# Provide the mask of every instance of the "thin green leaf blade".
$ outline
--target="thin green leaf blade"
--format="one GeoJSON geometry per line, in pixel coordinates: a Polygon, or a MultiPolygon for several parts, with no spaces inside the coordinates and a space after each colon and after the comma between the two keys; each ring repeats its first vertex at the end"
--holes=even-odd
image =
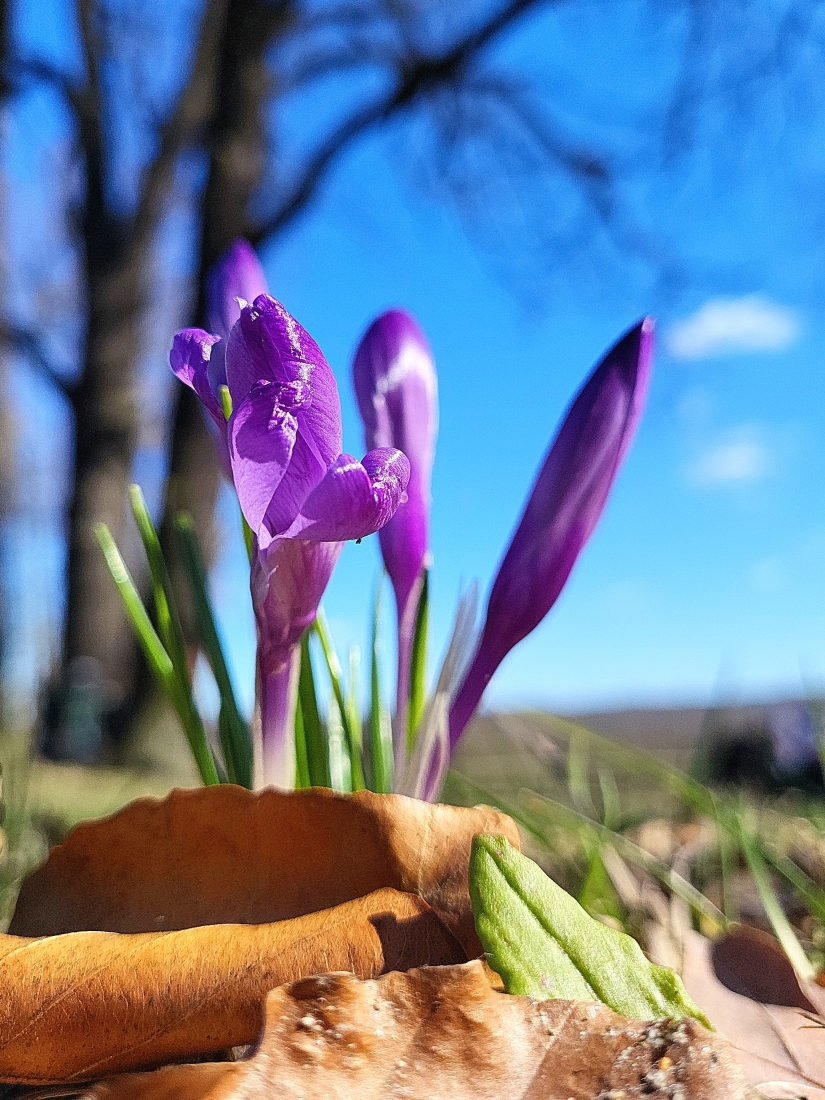
{"type": "Polygon", "coordinates": [[[302,637],[297,711],[301,711],[301,721],[306,747],[308,777],[311,786],[324,787],[332,787],[328,736],[320,715],[310,650],[310,634],[308,630],[302,637]]]}
{"type": "Polygon", "coordinates": [[[577,738],[588,743],[592,755],[622,772],[646,775],[661,782],[680,799],[699,812],[713,816],[715,809],[714,795],[708,788],[673,766],[640,749],[635,748],[624,742],[617,742],[564,718],[539,712],[530,711],[528,716],[538,724],[545,728],[551,736],[570,740],[577,738]]]}
{"type": "Polygon", "coordinates": [[[351,768],[351,759],[343,726],[340,709],[334,693],[330,698],[327,719],[331,783],[331,789],[345,793],[353,793],[353,786],[351,768]]]}
{"type": "Polygon", "coordinates": [[[208,589],[208,576],[192,518],[184,512],[176,517],[175,526],[183,567],[190,587],[200,641],[213,673],[220,697],[220,714],[219,729],[227,773],[231,781],[251,789],[253,782],[253,754],[252,735],[238,705],[224,653],[208,589]]]}
{"type": "Polygon", "coordinates": [[[353,727],[343,687],[341,665],[334,648],[323,611],[319,608],[315,621],[312,628],[320,643],[322,652],[330,678],[333,691],[333,697],[338,710],[337,720],[341,725],[344,737],[344,743],[349,754],[349,771],[351,779],[351,790],[365,790],[365,785],[361,751],[361,730],[353,727]]]}
{"type": "Polygon", "coordinates": [[[132,578],[106,524],[98,524],[95,531],[107,565],[118,589],[150,667],[160,683],[179,717],[205,785],[219,784],[220,778],[206,736],[205,731],[190,691],[176,670],[171,659],[153,626],[132,578]]]}
{"type": "Polygon", "coordinates": [[[710,1028],[710,1022],[688,996],[676,972],[647,962],[638,944],[630,937],[604,925],[590,917],[575,900],[502,837],[482,835],[474,839],[470,863],[470,890],[476,927],[491,966],[502,976],[507,992],[542,999],[600,1000],[624,1016],[642,1019],[693,1017],[710,1028]]]}
{"type": "Polygon", "coordinates": [[[371,650],[370,744],[373,778],[373,789],[378,793],[390,793],[393,788],[394,759],[391,722],[389,714],[383,704],[381,694],[380,661],[381,580],[376,586],[373,611],[371,650]]]}
{"type": "Polygon", "coordinates": [[[167,692],[173,694],[175,690],[175,676],[173,663],[151,621],[136,587],[108,527],[104,524],[97,524],[96,535],[106,562],[150,667],[167,692]]]}
{"type": "Polygon", "coordinates": [[[133,484],[129,487],[130,506],[145,550],[150,572],[153,599],[159,634],[171,659],[176,672],[183,682],[188,681],[188,669],[182,630],[174,609],[174,600],[168,571],[158,535],[151,518],[140,486],[133,484]]]}
{"type": "Polygon", "coordinates": [[[427,699],[426,678],[427,648],[429,624],[429,570],[424,570],[416,614],[410,663],[409,698],[407,740],[407,751],[410,756],[414,750],[416,737],[426,708],[427,699]]]}
{"type": "Polygon", "coordinates": [[[602,845],[596,840],[590,846],[587,869],[576,900],[590,916],[606,916],[623,925],[626,917],[622,904],[606,866],[602,853],[602,845]]]}
{"type": "Polygon", "coordinates": [[[311,785],[309,773],[307,750],[302,708],[299,699],[295,714],[295,739],[296,761],[295,789],[308,789],[311,785]]]}
{"type": "Polygon", "coordinates": [[[751,814],[744,807],[738,816],[740,827],[740,842],[743,855],[756,885],[761,902],[775,935],[799,978],[803,982],[812,981],[815,976],[815,970],[806,955],[798,938],[783,909],[773,884],[759,844],[751,814]]]}

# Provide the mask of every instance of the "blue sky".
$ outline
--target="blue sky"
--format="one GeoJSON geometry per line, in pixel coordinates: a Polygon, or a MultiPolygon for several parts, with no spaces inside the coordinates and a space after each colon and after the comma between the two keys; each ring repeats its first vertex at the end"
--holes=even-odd
{"type": "MultiPolygon", "coordinates": [[[[539,464],[565,407],[596,360],[629,325],[647,311],[659,314],[658,354],[646,418],[599,527],[554,611],[500,668],[485,701],[494,706],[538,705],[566,709],[623,704],[706,703],[718,697],[751,698],[796,694],[825,682],[825,549],[823,332],[820,317],[761,290],[758,270],[738,295],[709,286],[694,293],[695,304],[663,308],[649,287],[578,286],[576,279],[548,290],[542,314],[525,310],[451,215],[429,204],[390,169],[381,140],[367,144],[336,177],[313,215],[264,257],[273,290],[320,342],[337,373],[344,409],[345,447],[360,455],[363,441],[350,390],[350,358],[362,329],[382,309],[401,304],[416,314],[431,338],[439,373],[441,425],[433,484],[434,622],[433,659],[439,655],[460,585],[476,577],[485,591],[539,464]]],[[[341,650],[366,641],[366,600],[378,567],[377,540],[347,548],[324,601],[341,650]]],[[[222,570],[222,589],[227,595],[239,570],[222,570]]]]}
{"type": "MultiPolygon", "coordinates": [[[[635,228],[663,262],[641,261],[629,232],[605,232],[583,213],[579,192],[561,173],[549,180],[484,178],[476,232],[435,191],[424,160],[428,131],[422,124],[372,136],[357,146],[336,169],[313,209],[263,254],[272,290],[320,342],[340,380],[347,450],[364,453],[348,377],[352,352],[369,320],[391,305],[411,309],[430,336],[440,374],[441,426],[433,482],[433,621],[431,668],[440,654],[460,587],[475,578],[485,593],[536,470],[569,401],[597,359],[641,315],[652,312],[659,321],[658,351],[648,411],[601,523],[549,618],[504,662],[487,696],[490,706],[537,704],[561,709],[781,696],[825,687],[825,415],[822,216],[823,152],[821,70],[789,63],[781,80],[745,81],[707,98],[691,118],[689,152],[666,158],[660,141],[686,30],[654,3],[569,0],[525,21],[493,51],[488,64],[516,73],[562,133],[605,151],[621,172],[619,224],[635,228]],[[585,231],[564,237],[578,217],[585,231]]],[[[13,199],[18,205],[10,251],[20,256],[22,274],[9,291],[24,314],[28,286],[51,268],[60,293],[72,276],[63,227],[38,216],[54,206],[71,171],[65,141],[66,117],[54,97],[33,91],[18,107],[11,123],[13,199]]],[[[253,632],[235,510],[227,490],[220,509],[228,543],[214,585],[242,694],[249,698],[252,682],[253,632]]],[[[379,562],[375,538],[347,548],[324,601],[340,650],[365,643],[369,599],[379,562]]],[[[66,422],[56,403],[24,371],[16,381],[42,497],[60,480],[66,422]]],[[[706,71],[715,76],[734,56],[749,64],[768,48],[785,4],[766,0],[725,12],[718,39],[711,37],[706,71]]],[[[279,156],[284,162],[373,79],[357,84],[331,81],[293,103],[280,121],[279,156]]],[[[41,557],[19,554],[21,600],[31,602],[28,644],[49,648],[60,597],[56,593],[45,625],[33,606],[44,586],[55,592],[62,554],[59,536],[38,530],[41,557]]],[[[76,42],[62,0],[51,0],[47,21],[39,4],[26,8],[17,30],[29,50],[75,67],[76,42]]],[[[151,80],[173,82],[182,15],[169,8],[170,28],[150,60],[151,80]]],[[[173,323],[146,364],[147,401],[160,413],[170,385],[164,354],[173,323]]],[[[127,205],[141,141],[123,124],[120,172],[113,191],[127,205]]],[[[159,414],[137,470],[151,498],[163,419],[159,414]]],[[[183,263],[180,226],[170,234],[173,264],[183,263]]]]}
{"type": "MultiPolygon", "coordinates": [[[[591,239],[537,257],[550,277],[535,279],[537,249],[529,237],[576,207],[576,188],[554,182],[545,195],[527,183],[528,231],[501,257],[422,186],[403,137],[382,134],[361,144],[337,171],[311,215],[263,255],[274,292],[318,339],[338,375],[344,408],[345,446],[357,454],[363,441],[350,390],[349,363],[359,335],[377,312],[398,304],[412,310],[431,337],[440,378],[441,426],[433,484],[433,661],[440,655],[459,588],[475,578],[485,593],[537,468],[568,402],[597,359],[626,328],[647,312],[659,319],[658,353],[647,414],[601,523],[551,615],[502,665],[485,699],[492,706],[538,705],[562,709],[781,697],[825,688],[825,416],[821,220],[815,194],[822,177],[817,85],[803,65],[752,89],[742,80],[738,98],[713,95],[694,112],[692,152],[668,163],[656,145],[677,73],[684,25],[653,18],[643,2],[617,8],[598,3],[561,5],[533,18],[502,44],[493,60],[515,65],[552,115],[578,139],[595,141],[622,165],[621,206],[666,259],[664,267],[647,264],[593,225],[591,239]]],[[[347,548],[324,601],[341,650],[366,642],[366,598],[378,570],[377,541],[347,548]]],[[[749,8],[742,26],[727,23],[711,46],[707,72],[719,72],[720,49],[751,63],[766,48],[782,4],[749,8]]],[[[243,570],[236,562],[219,573],[225,605],[235,608],[232,638],[250,637],[241,602],[229,595],[243,570]]],[[[320,95],[293,108],[291,132],[297,145],[329,102],[320,95]]],[[[509,230],[513,211],[492,201],[486,216],[509,230]]],[[[248,669],[252,653],[249,641],[238,658],[248,669]]]]}

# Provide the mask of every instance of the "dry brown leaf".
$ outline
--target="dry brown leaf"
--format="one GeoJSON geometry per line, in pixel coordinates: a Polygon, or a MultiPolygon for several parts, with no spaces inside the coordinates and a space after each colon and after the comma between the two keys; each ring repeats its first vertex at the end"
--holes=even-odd
{"type": "Polygon", "coordinates": [[[79,825],[23,885],[9,931],[24,937],[87,930],[134,932],[169,930],[221,923],[266,923],[291,918],[349,901],[386,886],[423,896],[465,947],[468,957],[482,953],[474,929],[467,884],[469,853],[473,836],[480,832],[503,835],[518,847],[518,830],[510,817],[488,808],[471,809],[427,804],[406,797],[362,792],[348,797],[325,790],[286,792],[269,790],[253,793],[234,785],[175,791],[164,800],[140,799],[108,819],[79,825]]]}
{"type": "Polygon", "coordinates": [[[781,945],[775,938],[763,930],[747,925],[738,925],[713,943],[711,951],[712,964],[717,978],[730,990],[766,1004],[781,1005],[815,1013],[825,1008],[825,994],[813,983],[801,983],[781,945]]]}
{"type": "Polygon", "coordinates": [[[812,1099],[822,1089],[820,1100],[825,1100],[825,1022],[797,1008],[764,1004],[728,989],[717,977],[713,967],[711,942],[697,933],[689,932],[685,941],[685,959],[682,977],[687,990],[723,1035],[731,1041],[748,1080],[755,1085],[784,1083],[803,1091],[798,1093],[812,1099]]]}
{"type": "Polygon", "coordinates": [[[245,1063],[167,1068],[150,1075],[130,1075],[95,1085],[83,1100],[247,1100],[270,1097],[279,1100],[419,1100],[448,1097],[452,1100],[626,1100],[643,1095],[700,1100],[741,1100],[746,1086],[726,1044],[693,1021],[645,1023],[622,1018],[602,1004],[561,1001],[537,1002],[491,991],[478,961],[459,966],[421,969],[362,982],[348,974],[333,974],[297,982],[272,992],[267,1000],[266,1025],[258,1051],[245,1063]]]}
{"type": "Polygon", "coordinates": [[[255,1041],[260,1034],[266,993],[285,982],[334,969],[351,971],[365,979],[390,969],[464,961],[464,951],[427,904],[419,896],[386,889],[331,909],[274,924],[207,926],[171,932],[133,934],[83,932],[32,940],[0,935],[0,1081],[38,1084],[96,1077],[120,1070],[185,1059],[255,1041]]]}

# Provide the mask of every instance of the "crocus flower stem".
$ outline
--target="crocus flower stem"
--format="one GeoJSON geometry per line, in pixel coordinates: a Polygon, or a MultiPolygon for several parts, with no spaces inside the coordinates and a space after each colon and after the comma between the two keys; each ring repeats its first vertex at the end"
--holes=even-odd
{"type": "Polygon", "coordinates": [[[296,770],[294,724],[300,668],[300,645],[296,644],[290,647],[285,663],[273,670],[262,671],[259,682],[260,716],[262,733],[260,750],[259,785],[289,788],[294,787],[296,770]]]}
{"type": "Polygon", "coordinates": [[[579,554],[597,524],[612,485],[639,423],[648,387],[652,355],[653,321],[648,317],[628,332],[595,368],[571,406],[543,464],[492,587],[480,642],[450,711],[450,743],[454,747],[478,705],[486,685],[507,653],[538,625],[557,599],[579,554]]]}

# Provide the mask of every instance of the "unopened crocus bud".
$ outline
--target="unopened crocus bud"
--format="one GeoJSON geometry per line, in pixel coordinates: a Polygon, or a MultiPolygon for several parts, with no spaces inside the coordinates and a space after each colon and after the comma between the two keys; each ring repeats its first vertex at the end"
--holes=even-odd
{"type": "MultiPolygon", "coordinates": [[[[411,467],[406,497],[391,520],[378,532],[383,559],[394,589],[398,619],[398,663],[396,727],[405,732],[410,682],[410,665],[418,600],[429,549],[430,482],[438,423],[437,382],[432,355],[425,335],[411,314],[395,309],[382,314],[367,330],[355,354],[353,370],[355,392],[364,426],[366,447],[396,447],[406,455],[411,467]]],[[[396,735],[403,746],[403,734],[396,735]]]]}
{"type": "Polygon", "coordinates": [[[622,461],[632,441],[644,407],[652,361],[653,321],[648,317],[628,332],[596,367],[571,406],[548,453],[492,587],[480,642],[450,710],[450,741],[454,746],[479,704],[484,689],[506,654],[538,625],[556,601],[579,554],[597,524],[622,461]]]}
{"type": "Polygon", "coordinates": [[[250,302],[267,291],[266,278],[256,254],[247,241],[238,239],[224,252],[207,276],[207,319],[210,335],[199,329],[188,329],[176,334],[170,358],[173,371],[179,379],[195,391],[209,415],[222,464],[226,473],[230,475],[226,419],[220,392],[227,382],[225,361],[227,344],[231,329],[240,316],[242,303],[250,302]]]}
{"type": "Polygon", "coordinates": [[[206,283],[206,301],[207,323],[209,330],[220,338],[220,343],[214,349],[210,364],[210,383],[215,392],[226,383],[225,356],[228,339],[232,328],[239,318],[242,305],[253,302],[259,295],[268,293],[267,280],[261,264],[253,248],[246,240],[238,238],[229,246],[210,270],[206,283]]]}

